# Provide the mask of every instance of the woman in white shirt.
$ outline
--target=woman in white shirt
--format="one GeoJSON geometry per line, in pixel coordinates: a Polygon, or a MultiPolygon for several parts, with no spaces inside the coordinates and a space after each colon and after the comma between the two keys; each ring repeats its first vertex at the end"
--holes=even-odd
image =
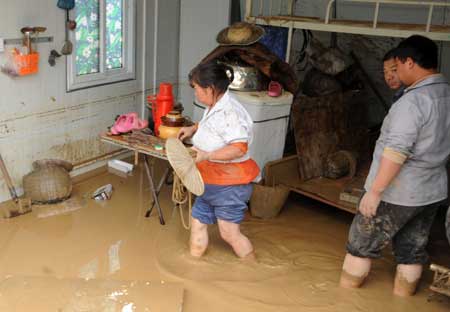
{"type": "Polygon", "coordinates": [[[207,107],[201,121],[194,126],[182,128],[179,133],[180,140],[193,136],[194,149],[197,151],[196,162],[205,184],[205,193],[197,198],[192,209],[192,223],[190,243],[190,251],[192,256],[199,257],[203,255],[208,245],[208,237],[207,228],[208,224],[218,223],[220,233],[222,238],[229,243],[239,258],[254,258],[253,246],[247,237],[240,232],[240,224],[243,220],[252,191],[251,182],[259,175],[259,169],[257,165],[248,155],[248,147],[252,138],[252,121],[249,115],[243,107],[227,89],[233,78],[232,69],[225,65],[214,62],[200,64],[191,71],[189,78],[191,85],[195,90],[196,98],[207,107]],[[230,78],[227,73],[231,73],[230,78]]]}

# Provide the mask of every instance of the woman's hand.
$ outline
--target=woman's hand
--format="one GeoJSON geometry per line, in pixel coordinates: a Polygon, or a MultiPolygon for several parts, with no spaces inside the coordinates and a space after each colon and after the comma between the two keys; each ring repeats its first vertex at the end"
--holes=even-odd
{"type": "Polygon", "coordinates": [[[209,160],[210,158],[210,153],[199,149],[194,147],[191,148],[196,151],[196,158],[195,162],[200,162],[205,160],[209,160]]]}
{"type": "Polygon", "coordinates": [[[195,126],[186,127],[182,127],[178,133],[177,138],[181,140],[182,141],[187,138],[189,138],[193,136],[197,129],[198,128],[194,125],[195,126]]]}
{"type": "Polygon", "coordinates": [[[359,210],[363,216],[367,217],[368,218],[374,217],[376,215],[377,209],[381,200],[381,193],[370,190],[369,191],[365,193],[360,202],[359,206],[359,210]]]}

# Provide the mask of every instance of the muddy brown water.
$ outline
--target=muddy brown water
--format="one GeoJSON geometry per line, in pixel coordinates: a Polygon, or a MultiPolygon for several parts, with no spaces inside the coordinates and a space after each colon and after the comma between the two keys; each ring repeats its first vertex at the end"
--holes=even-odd
{"type": "MultiPolygon", "coordinates": [[[[395,267],[390,251],[386,250],[383,258],[374,262],[373,269],[364,287],[356,290],[341,289],[337,285],[344,255],[346,236],[353,215],[299,196],[292,196],[277,219],[264,220],[248,217],[242,225],[242,230],[254,244],[258,263],[245,263],[236,258],[228,245],[221,240],[216,226],[209,227],[210,244],[206,255],[198,261],[190,257],[187,246],[189,233],[182,227],[179,214],[172,209],[169,187],[165,186],[160,197],[167,224],[161,227],[155,210],[149,219],[143,217],[151,199],[141,165],[131,176],[124,178],[104,171],[83,179],[75,185],[73,197],[64,203],[48,206],[35,206],[33,213],[8,220],[0,220],[0,311],[172,311],[182,306],[182,311],[283,311],[450,311],[450,300],[442,296],[429,297],[432,293],[428,288],[433,274],[427,267],[417,295],[407,299],[395,297],[391,293],[395,267]],[[99,187],[108,183],[113,183],[114,191],[111,201],[97,202],[89,199],[89,194],[99,187]]],[[[434,235],[429,247],[432,261],[450,267],[450,248],[443,235],[434,235]]]]}

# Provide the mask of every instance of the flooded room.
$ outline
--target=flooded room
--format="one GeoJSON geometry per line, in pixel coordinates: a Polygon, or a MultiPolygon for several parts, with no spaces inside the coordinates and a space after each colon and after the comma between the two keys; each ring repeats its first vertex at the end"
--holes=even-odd
{"type": "Polygon", "coordinates": [[[0,312],[259,312],[450,311],[450,211],[448,203],[450,162],[450,0],[351,0],[0,0],[0,312]]]}

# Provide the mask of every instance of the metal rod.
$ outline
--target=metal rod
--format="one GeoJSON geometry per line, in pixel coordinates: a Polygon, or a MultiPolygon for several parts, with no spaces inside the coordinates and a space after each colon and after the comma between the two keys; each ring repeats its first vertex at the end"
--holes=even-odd
{"type": "Polygon", "coordinates": [[[332,5],[333,4],[335,0],[330,0],[328,3],[327,7],[325,20],[325,24],[328,24],[329,22],[330,12],[332,5]]]}
{"type": "Polygon", "coordinates": [[[429,11],[426,27],[426,32],[429,32],[430,31],[432,19],[433,11],[434,6],[430,4],[429,11]]]}
{"type": "Polygon", "coordinates": [[[293,31],[293,23],[291,23],[290,27],[289,25],[288,36],[287,47],[286,56],[286,60],[285,58],[286,63],[289,63],[291,47],[292,43],[293,31]]]}
{"type": "MultiPolygon", "coordinates": [[[[150,187],[153,199],[157,209],[159,216],[160,224],[164,226],[165,222],[162,211],[160,205],[157,192],[156,193],[155,185],[151,171],[149,167],[148,159],[148,155],[144,154],[144,161],[145,169],[150,187]]],[[[146,217],[149,217],[153,206],[152,204],[151,209],[149,209],[146,213],[146,217]]]]}
{"type": "Polygon", "coordinates": [[[246,11],[245,13],[246,19],[250,17],[251,16],[252,16],[253,1],[251,0],[246,0],[246,11]]]}
{"type": "MultiPolygon", "coordinates": [[[[50,37],[45,37],[31,38],[31,42],[34,43],[44,43],[53,42],[53,36],[48,36],[50,37]]],[[[22,44],[23,42],[23,38],[15,38],[11,39],[4,39],[4,44],[7,45],[13,45],[22,44]]]]}
{"type": "Polygon", "coordinates": [[[378,2],[377,1],[375,8],[374,18],[373,23],[373,28],[375,29],[377,26],[377,24],[379,12],[380,3],[378,2]]]}
{"type": "MultiPolygon", "coordinates": [[[[163,175],[160,180],[157,187],[156,192],[157,196],[159,196],[161,190],[163,185],[166,181],[167,180],[170,173],[171,166],[170,168],[170,166],[166,168],[163,175]]],[[[150,215],[155,205],[155,201],[153,200],[152,204],[148,211],[148,215],[150,215]]]]}
{"type": "Polygon", "coordinates": [[[341,0],[346,2],[367,3],[378,3],[376,2],[383,3],[391,4],[410,5],[424,5],[429,6],[427,5],[442,6],[450,6],[450,3],[445,2],[425,1],[416,1],[396,0],[341,0]]]}
{"type": "Polygon", "coordinates": [[[295,4],[294,0],[289,0],[288,3],[288,15],[291,16],[293,15],[294,11],[294,2],[295,4]]]}

